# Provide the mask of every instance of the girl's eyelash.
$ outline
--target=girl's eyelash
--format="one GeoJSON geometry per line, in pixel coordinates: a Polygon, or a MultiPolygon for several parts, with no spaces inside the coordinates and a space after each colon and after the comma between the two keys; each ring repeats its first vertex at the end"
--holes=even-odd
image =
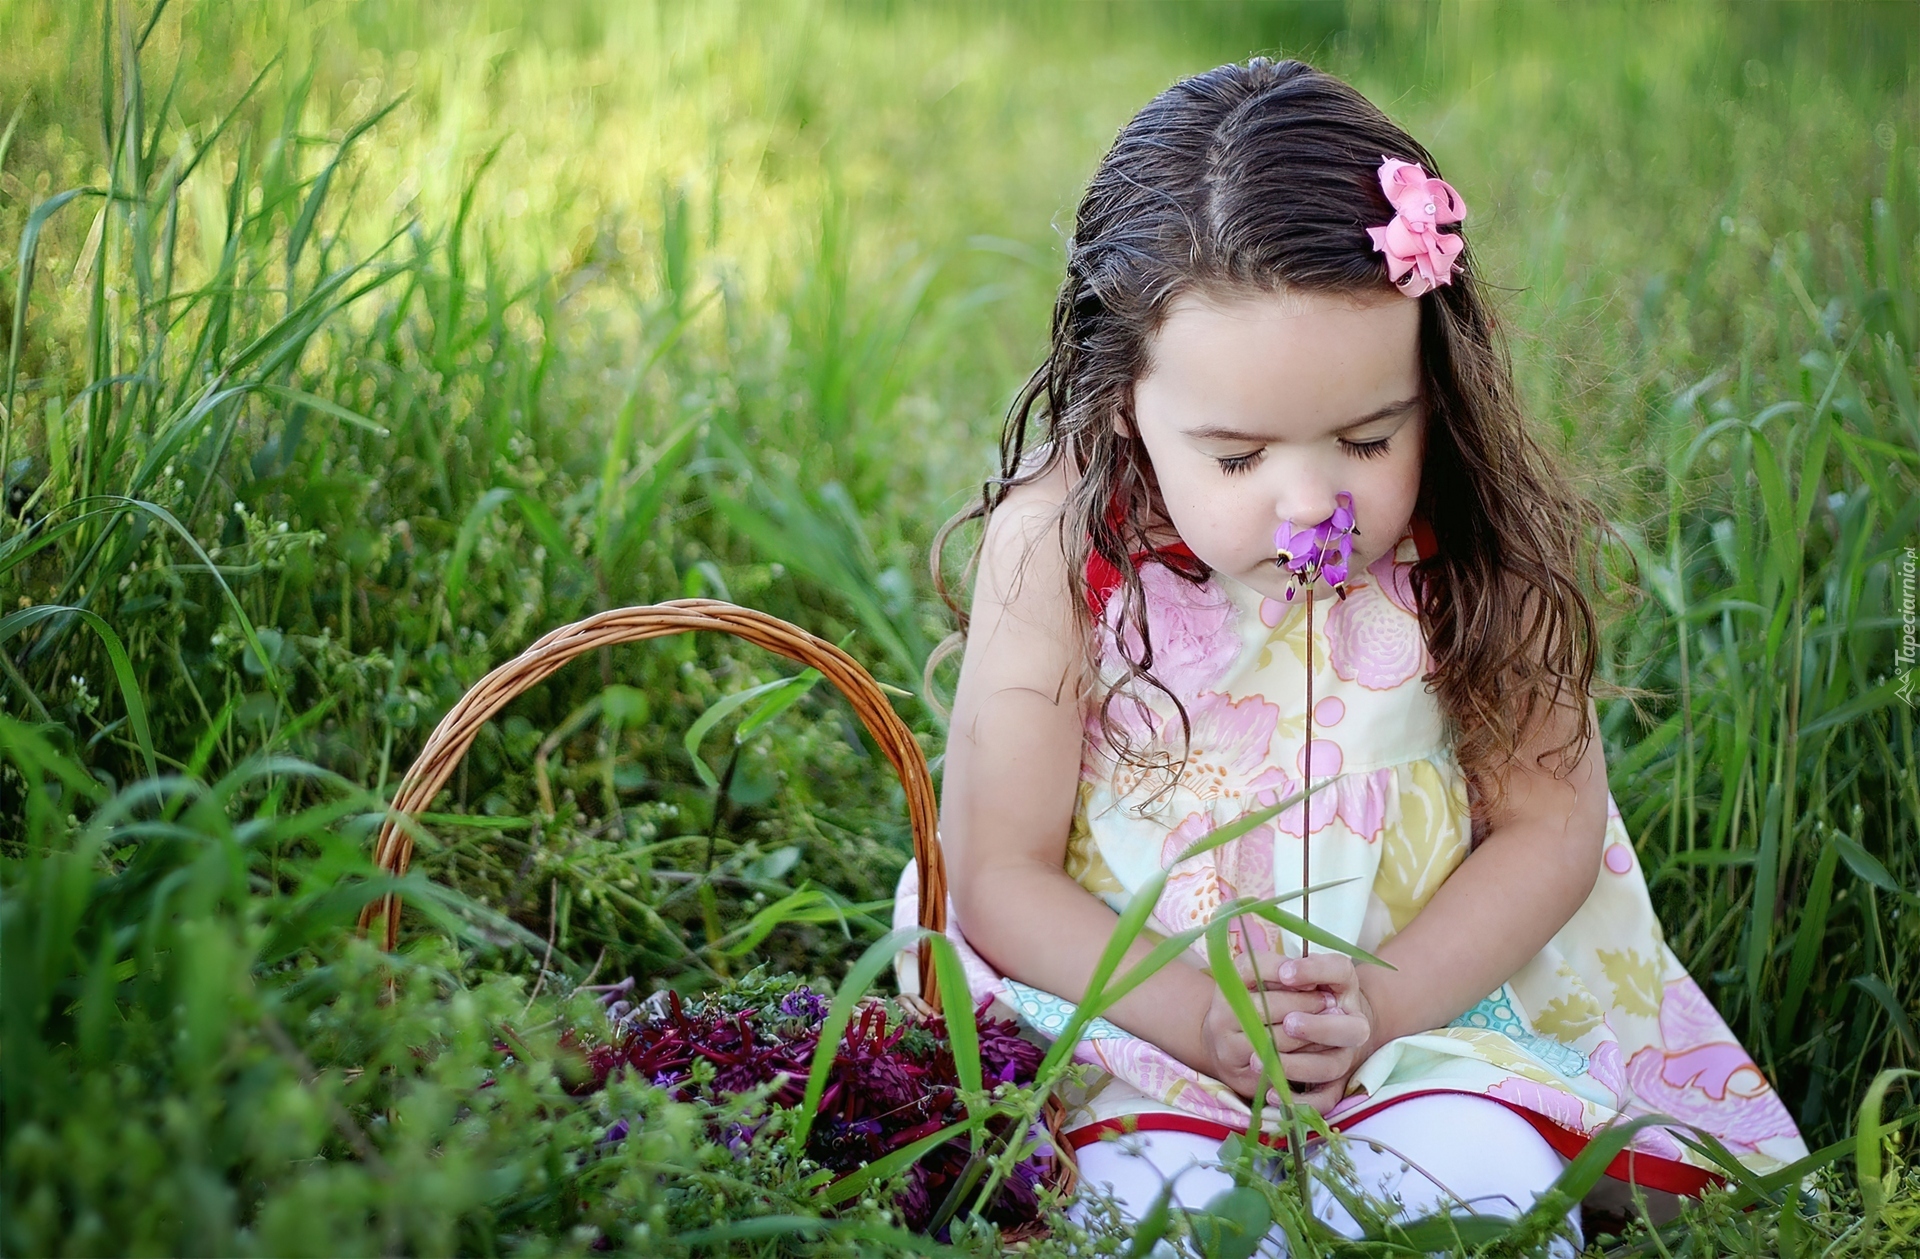
{"type": "MultiPolygon", "coordinates": [[[[1386,455],[1390,448],[1390,437],[1362,442],[1351,442],[1341,439],[1340,444],[1347,453],[1359,458],[1376,458],[1386,455]]],[[[1217,458],[1216,461],[1224,474],[1231,476],[1247,471],[1256,463],[1264,452],[1256,451],[1247,454],[1217,458]]]]}

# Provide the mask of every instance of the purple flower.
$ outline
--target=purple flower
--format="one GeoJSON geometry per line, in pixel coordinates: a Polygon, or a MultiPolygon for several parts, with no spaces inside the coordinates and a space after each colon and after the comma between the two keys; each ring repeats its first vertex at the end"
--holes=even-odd
{"type": "Polygon", "coordinates": [[[829,999],[813,991],[803,984],[782,998],[776,1008],[781,1015],[816,1022],[824,1020],[830,1009],[829,999]]]}
{"type": "MultiPolygon", "coordinates": [[[[979,1040],[984,1073],[992,1082],[1025,1084],[1033,1082],[1043,1055],[1040,1048],[1019,1034],[1017,1024],[1007,1020],[989,1020],[979,1019],[979,1040]]],[[[984,1002],[975,1017],[984,1012],[984,1002]]]]}
{"type": "Polygon", "coordinates": [[[1347,491],[1336,493],[1336,509],[1326,520],[1305,528],[1296,527],[1291,520],[1283,522],[1275,532],[1276,563],[1290,576],[1285,598],[1291,601],[1298,586],[1309,586],[1323,578],[1339,593],[1348,580],[1353,538],[1358,535],[1351,496],[1347,491]]]}
{"type": "MultiPolygon", "coordinates": [[[[595,989],[612,1014],[603,1043],[568,1032],[562,1041],[586,1059],[584,1078],[568,1087],[576,1096],[597,1092],[618,1072],[630,1072],[684,1103],[708,1104],[770,1085],[770,1104],[790,1108],[800,1102],[829,997],[777,978],[690,1001],[671,991],[639,1005],[631,1004],[632,980],[595,989]],[[694,1083],[695,1062],[709,1064],[709,1084],[694,1083]]],[[[943,1021],[911,1022],[886,1002],[864,1002],[843,1036],[807,1142],[808,1156],[837,1174],[850,1172],[964,1118],[958,1077],[943,1021]]],[[[972,1151],[968,1140],[948,1142],[925,1155],[907,1174],[897,1205],[909,1229],[924,1230],[963,1174],[972,1151]]],[[[984,1019],[985,1006],[976,1012],[983,1080],[989,1084],[1032,1085],[1043,1053],[1011,1021],[984,1019]]],[[[1051,1165],[1049,1150],[1021,1164],[986,1209],[988,1217],[1006,1229],[1029,1225],[1039,1218],[1035,1188],[1051,1165]]],[[[757,1138],[760,1124],[711,1110],[710,1137],[736,1155],[746,1155],[757,1138]]],[[[637,1120],[623,1119],[606,1129],[602,1143],[624,1140],[637,1120]]]]}

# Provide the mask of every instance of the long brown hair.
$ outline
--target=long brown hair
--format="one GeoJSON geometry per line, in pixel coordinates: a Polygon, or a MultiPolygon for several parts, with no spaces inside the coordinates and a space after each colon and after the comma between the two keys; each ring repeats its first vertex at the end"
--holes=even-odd
{"type": "MultiPolygon", "coordinates": [[[[1198,74],[1160,93],[1126,125],[1094,174],[1079,206],[1052,321],[1050,350],[1011,406],[1000,441],[999,475],[984,483],[980,500],[947,522],[933,543],[934,582],[961,625],[927,669],[964,641],[967,615],[946,589],[939,556],[954,527],[990,515],[1014,486],[1044,477],[1065,461],[1072,485],[1060,521],[1071,580],[1081,587],[1090,555],[1119,571],[1119,617],[1133,632],[1107,635],[1125,670],[1101,700],[1099,722],[1114,753],[1147,767],[1111,720],[1113,700],[1136,681],[1172,695],[1155,676],[1143,587],[1131,555],[1147,550],[1159,496],[1144,450],[1113,423],[1132,431],[1133,388],[1172,302],[1189,291],[1241,294],[1288,290],[1375,294],[1392,288],[1364,229],[1393,216],[1376,174],[1383,156],[1412,161],[1438,175],[1433,156],[1350,85],[1301,62],[1259,59],[1198,74]]],[[[1584,706],[1594,687],[1597,624],[1579,578],[1592,572],[1595,539],[1606,521],[1527,432],[1503,342],[1483,299],[1470,245],[1448,284],[1422,296],[1419,344],[1429,431],[1416,511],[1432,528],[1438,548],[1411,573],[1433,668],[1426,685],[1440,698],[1480,821],[1505,797],[1505,773],[1520,746],[1556,704],[1584,706]]],[[[1549,753],[1571,769],[1589,740],[1583,713],[1580,733],[1549,753]]],[[[1076,598],[1090,666],[1097,658],[1094,615],[1076,598]]],[[[1206,580],[1204,565],[1170,565],[1186,580],[1206,580]]],[[[1173,695],[1186,739],[1187,713],[1173,695]]]]}

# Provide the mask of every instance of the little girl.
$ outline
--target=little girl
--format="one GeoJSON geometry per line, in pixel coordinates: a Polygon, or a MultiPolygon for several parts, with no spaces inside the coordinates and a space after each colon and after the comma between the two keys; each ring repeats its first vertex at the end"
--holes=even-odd
{"type": "MultiPolygon", "coordinates": [[[[1365,967],[1248,915],[1231,928],[1238,974],[1210,974],[1200,946],[1109,1009],[1076,1046],[1091,1078],[1069,1098],[1081,1173],[1137,1216],[1171,1176],[1176,1203],[1198,1206],[1230,1181],[1211,1164],[1225,1136],[1246,1129],[1261,1065],[1221,986],[1254,986],[1294,1096],[1347,1133],[1361,1186],[1417,1215],[1443,1209],[1522,1212],[1599,1129],[1624,1117],[1658,1112],[1713,1135],[1758,1172],[1806,1153],[1784,1106],[1664,943],[1633,848],[1609,793],[1592,709],[1595,620],[1578,583],[1598,517],[1527,434],[1504,353],[1458,226],[1467,208],[1422,147],[1345,83],[1300,63],[1258,60],[1191,77],[1160,94],[1123,129],[1080,202],[1046,359],[1015,403],[1001,443],[1001,473],[965,518],[986,517],[945,763],[942,827],[952,889],[951,925],[977,999],[991,995],[1043,1036],[1061,1031],[1132,893],[1166,869],[1166,888],[1129,962],[1233,900],[1324,886],[1285,907],[1391,964],[1365,967]],[[1211,830],[1302,793],[1310,793],[1241,838],[1181,860],[1211,830]]],[[[1693,1195],[1716,1180],[1712,1163],[1657,1125],[1642,1131],[1610,1175],[1653,1191],[1693,1195]]],[[[1320,1214],[1351,1235],[1355,1222],[1323,1192],[1320,1214]]],[[[915,920],[911,869],[895,917],[915,920]]]]}

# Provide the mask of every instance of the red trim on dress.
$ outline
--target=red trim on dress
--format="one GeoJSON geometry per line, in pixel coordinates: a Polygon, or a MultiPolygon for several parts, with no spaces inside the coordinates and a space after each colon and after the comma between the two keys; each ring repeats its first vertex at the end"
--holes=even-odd
{"type": "MultiPolygon", "coordinates": [[[[1100,619],[1111,596],[1121,586],[1122,574],[1118,568],[1096,553],[1089,555],[1085,574],[1086,596],[1090,614],[1096,620],[1100,619]]],[[[1136,567],[1145,560],[1169,556],[1198,563],[1198,559],[1184,542],[1177,542],[1168,546],[1130,553],[1130,560],[1136,567]]]]}
{"type": "MultiPolygon", "coordinates": [[[[1644,1187],[1694,1197],[1727,1182],[1724,1177],[1676,1160],[1625,1149],[1606,1167],[1607,1176],[1644,1187]]],[[[1063,1134],[1069,1146],[1076,1151],[1096,1142],[1107,1133],[1175,1131],[1222,1141],[1229,1135],[1245,1135],[1247,1131],[1188,1115],[1149,1113],[1093,1122],[1063,1134]]],[[[1343,1115],[1328,1122],[1337,1132],[1399,1103],[1420,1097],[1452,1093],[1480,1098],[1502,1105],[1528,1122],[1556,1152],[1571,1160],[1584,1149],[1592,1138],[1566,1129],[1549,1119],[1518,1104],[1484,1094],[1452,1089],[1426,1089],[1406,1093],[1370,1108],[1343,1115]]],[[[1260,1142],[1276,1149],[1286,1149],[1285,1135],[1262,1134],[1260,1142]]]]}
{"type": "Polygon", "coordinates": [[[1438,553],[1437,540],[1428,522],[1422,517],[1416,515],[1411,518],[1410,529],[1416,545],[1418,559],[1423,561],[1438,553]]]}

